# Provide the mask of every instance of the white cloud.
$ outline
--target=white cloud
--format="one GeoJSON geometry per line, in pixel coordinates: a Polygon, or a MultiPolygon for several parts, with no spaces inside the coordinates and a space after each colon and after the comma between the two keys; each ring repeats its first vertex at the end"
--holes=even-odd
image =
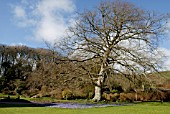
{"type": "Polygon", "coordinates": [[[169,44],[170,42],[170,19],[169,19],[166,24],[165,36],[165,40],[161,43],[169,44]]]}
{"type": "Polygon", "coordinates": [[[14,43],[10,44],[10,46],[26,46],[26,44],[20,43],[14,43]]]}
{"type": "Polygon", "coordinates": [[[26,13],[26,9],[25,11],[24,7],[20,6],[12,6],[13,10],[13,11],[15,22],[17,22],[17,25],[20,27],[27,27],[35,24],[35,20],[34,20],[30,18],[29,19],[27,14],[26,13]]]}
{"type": "Polygon", "coordinates": [[[170,36],[170,20],[168,20],[167,25],[166,24],[167,30],[166,31],[169,36],[170,36]]]}
{"type": "Polygon", "coordinates": [[[75,6],[73,2],[73,0],[40,0],[36,2],[31,0],[31,1],[27,2],[29,1],[22,0],[20,4],[15,6],[13,6],[13,11],[15,19],[20,27],[32,27],[32,39],[34,39],[40,41],[44,40],[53,43],[54,41],[58,41],[65,35],[65,31],[70,24],[71,26],[73,18],[71,18],[75,10],[75,6]]]}
{"type": "Polygon", "coordinates": [[[17,5],[14,9],[15,16],[18,18],[25,18],[26,16],[25,11],[22,7],[18,6],[17,5]]]}
{"type": "Polygon", "coordinates": [[[162,47],[158,49],[161,51],[162,51],[165,56],[165,60],[164,60],[163,64],[162,68],[163,66],[163,70],[170,70],[170,50],[169,50],[165,48],[162,47]]]}

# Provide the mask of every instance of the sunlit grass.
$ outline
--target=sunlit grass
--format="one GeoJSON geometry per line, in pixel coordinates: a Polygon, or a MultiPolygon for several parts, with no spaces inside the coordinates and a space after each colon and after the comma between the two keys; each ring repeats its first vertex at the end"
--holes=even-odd
{"type": "MultiPolygon", "coordinates": [[[[158,102],[141,102],[143,103],[139,103],[127,104],[123,106],[117,106],[101,108],[94,108],[76,109],[67,109],[61,108],[43,107],[38,106],[40,105],[30,104],[4,104],[0,103],[0,114],[170,114],[170,102],[162,102],[164,103],[158,102]]],[[[51,98],[36,98],[38,99],[32,98],[24,98],[24,100],[28,100],[28,101],[32,100],[37,101],[48,101],[48,99],[50,103],[51,101],[58,102],[65,102],[82,103],[88,103],[91,101],[87,100],[68,100],[70,101],[64,100],[58,100],[51,98]]],[[[0,97],[7,97],[7,95],[0,94],[0,97]]],[[[12,98],[16,98],[18,96],[9,96],[12,98]]],[[[105,102],[100,102],[103,103],[105,102]]]]}
{"type": "Polygon", "coordinates": [[[41,107],[14,107],[0,108],[0,114],[170,114],[170,103],[151,102],[145,102],[147,103],[140,103],[131,105],[121,106],[108,107],[102,108],[95,108],[77,109],[65,109],[59,108],[41,107]]]}

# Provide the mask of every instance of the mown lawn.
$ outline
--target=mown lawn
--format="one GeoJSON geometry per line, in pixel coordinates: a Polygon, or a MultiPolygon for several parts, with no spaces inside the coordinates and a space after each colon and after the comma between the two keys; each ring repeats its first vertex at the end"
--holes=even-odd
{"type": "Polygon", "coordinates": [[[123,106],[108,107],[102,108],[95,108],[77,109],[66,109],[60,108],[42,107],[12,107],[0,108],[0,114],[170,114],[170,101],[169,103],[165,103],[161,104],[160,102],[155,102],[157,103],[140,103],[131,105],[123,106]]]}

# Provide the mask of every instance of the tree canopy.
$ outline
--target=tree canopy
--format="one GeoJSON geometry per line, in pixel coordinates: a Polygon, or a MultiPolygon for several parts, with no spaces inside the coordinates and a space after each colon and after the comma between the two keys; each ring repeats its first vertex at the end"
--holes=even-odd
{"type": "Polygon", "coordinates": [[[96,78],[92,78],[92,72],[88,72],[96,86],[94,100],[101,100],[101,89],[105,80],[107,76],[108,72],[119,73],[125,76],[135,76],[144,75],[149,72],[158,70],[160,67],[160,59],[161,55],[157,49],[158,44],[165,32],[166,28],[166,24],[169,16],[165,14],[161,14],[141,9],[130,3],[122,1],[114,1],[112,2],[109,1],[105,2],[101,2],[99,6],[94,10],[87,10],[82,13],[78,13],[78,15],[74,26],[70,27],[69,30],[66,47],[72,53],[68,56],[73,60],[82,61],[91,61],[100,66],[100,70],[95,74],[98,77],[96,82],[96,78]]]}

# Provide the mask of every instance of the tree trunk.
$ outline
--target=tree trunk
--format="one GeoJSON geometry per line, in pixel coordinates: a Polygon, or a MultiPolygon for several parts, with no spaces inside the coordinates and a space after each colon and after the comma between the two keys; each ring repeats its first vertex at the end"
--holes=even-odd
{"type": "Polygon", "coordinates": [[[111,50],[107,49],[104,55],[104,59],[103,59],[99,74],[99,76],[95,86],[95,95],[93,99],[93,100],[98,102],[99,101],[101,100],[102,96],[102,90],[103,86],[106,76],[106,70],[108,66],[107,60],[110,53],[110,51],[111,50]]]}
{"type": "Polygon", "coordinates": [[[93,99],[93,100],[97,102],[101,100],[102,93],[101,89],[102,91],[101,81],[101,77],[98,77],[98,79],[95,86],[95,95],[93,99]]]}
{"type": "Polygon", "coordinates": [[[98,79],[97,79],[95,87],[95,95],[93,99],[93,101],[96,101],[97,102],[101,100],[102,96],[102,87],[104,83],[105,78],[104,73],[104,69],[102,64],[101,68],[98,79]]]}

